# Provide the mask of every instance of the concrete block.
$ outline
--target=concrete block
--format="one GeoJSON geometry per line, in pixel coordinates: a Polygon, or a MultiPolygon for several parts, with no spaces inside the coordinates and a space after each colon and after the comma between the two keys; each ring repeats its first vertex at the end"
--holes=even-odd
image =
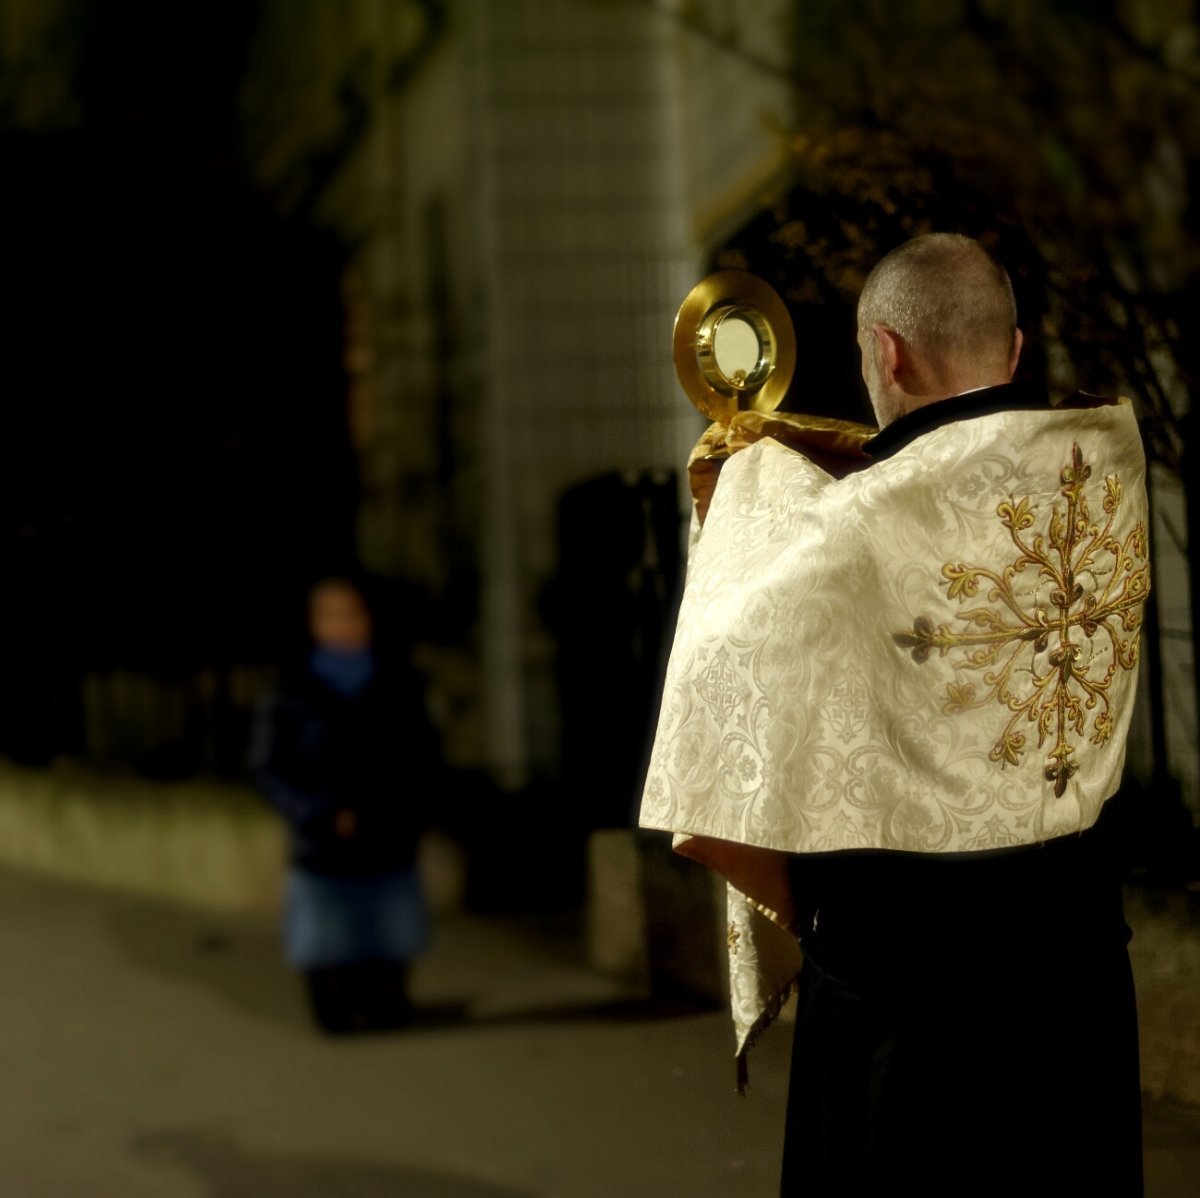
{"type": "Polygon", "coordinates": [[[430,908],[436,916],[463,911],[466,889],[466,859],[464,851],[459,843],[440,831],[432,830],[423,836],[418,852],[418,871],[430,908]]]}
{"type": "Polygon", "coordinates": [[[1143,1089],[1151,1096],[1200,1106],[1200,893],[1184,891],[1157,892],[1128,887],[1126,894],[1126,914],[1133,932],[1130,951],[1137,991],[1143,1089]]]}
{"type": "Polygon", "coordinates": [[[650,974],[645,907],[642,892],[642,864],[638,835],[633,829],[609,829],[591,833],[587,848],[587,927],[589,960],[594,967],[636,985],[648,986],[650,974]]]}
{"type": "Polygon", "coordinates": [[[588,845],[588,922],[590,959],[594,966],[659,992],[684,991],[721,1002],[728,998],[728,974],[726,944],[725,884],[714,872],[672,852],[669,836],[626,829],[593,832],[588,845]]]}

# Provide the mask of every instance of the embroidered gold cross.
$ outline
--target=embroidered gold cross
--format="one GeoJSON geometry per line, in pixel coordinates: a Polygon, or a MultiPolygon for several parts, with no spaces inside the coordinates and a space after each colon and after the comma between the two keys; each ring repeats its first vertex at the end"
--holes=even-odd
{"type": "Polygon", "coordinates": [[[962,604],[976,596],[985,582],[987,604],[959,611],[953,626],[917,616],[911,630],[894,634],[895,643],[911,650],[914,660],[923,664],[936,649],[940,657],[962,650],[952,662],[956,680],[948,683],[941,711],[948,716],[996,702],[1012,713],[988,755],[1002,766],[1019,764],[1026,740],[1021,721],[1036,725],[1038,746],[1055,739],[1043,772],[1059,798],[1078,767],[1072,738],[1085,736],[1091,715],[1091,743],[1099,746],[1112,734],[1109,686],[1119,669],[1132,669],[1137,662],[1143,606],[1150,586],[1146,531],[1141,521],[1121,540],[1112,531],[1124,495],[1117,475],[1104,478],[1102,506],[1105,520],[1092,522],[1085,488],[1092,471],[1075,443],[1060,476],[1063,505],[1052,506],[1047,528],[1028,538],[1038,519],[1030,497],[1004,500],[995,510],[1019,554],[999,572],[977,564],[947,563],[941,568],[948,596],[962,604]],[[1016,579],[1028,568],[1035,568],[1039,582],[1025,602],[1016,594],[1016,579]],[[968,674],[984,670],[981,688],[968,674]],[[1111,653],[1105,654],[1096,636],[1106,637],[1111,653]]]}

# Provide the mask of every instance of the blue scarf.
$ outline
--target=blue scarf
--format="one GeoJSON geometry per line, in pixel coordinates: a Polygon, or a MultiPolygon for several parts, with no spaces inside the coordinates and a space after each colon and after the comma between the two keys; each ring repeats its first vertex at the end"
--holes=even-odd
{"type": "Polygon", "coordinates": [[[369,649],[351,651],[317,647],[310,652],[309,666],[313,674],[344,698],[353,698],[360,694],[372,680],[375,672],[375,657],[369,649]]]}

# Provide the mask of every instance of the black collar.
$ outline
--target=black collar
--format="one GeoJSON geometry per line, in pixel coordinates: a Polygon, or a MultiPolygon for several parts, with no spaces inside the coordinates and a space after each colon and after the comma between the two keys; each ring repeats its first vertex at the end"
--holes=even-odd
{"type": "Polygon", "coordinates": [[[1009,410],[1041,410],[1050,406],[1047,393],[1036,385],[1025,383],[1010,383],[981,389],[932,403],[909,412],[895,420],[863,445],[865,452],[877,460],[889,457],[918,437],[948,423],[1009,410]]]}

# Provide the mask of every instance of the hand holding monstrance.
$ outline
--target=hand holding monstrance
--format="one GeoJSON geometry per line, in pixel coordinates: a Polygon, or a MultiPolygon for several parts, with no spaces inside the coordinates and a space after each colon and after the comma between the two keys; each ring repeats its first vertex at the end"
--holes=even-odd
{"type": "Polygon", "coordinates": [[[776,411],[788,393],[796,362],[796,342],[792,320],[780,297],[763,279],[743,271],[720,271],[705,278],[686,297],[676,317],[673,340],[674,361],[680,382],[692,403],[713,422],[699,440],[688,461],[689,482],[702,522],[723,461],[732,453],[768,435],[802,453],[838,477],[868,462],[860,447],[877,430],[845,421],[776,411]]]}

